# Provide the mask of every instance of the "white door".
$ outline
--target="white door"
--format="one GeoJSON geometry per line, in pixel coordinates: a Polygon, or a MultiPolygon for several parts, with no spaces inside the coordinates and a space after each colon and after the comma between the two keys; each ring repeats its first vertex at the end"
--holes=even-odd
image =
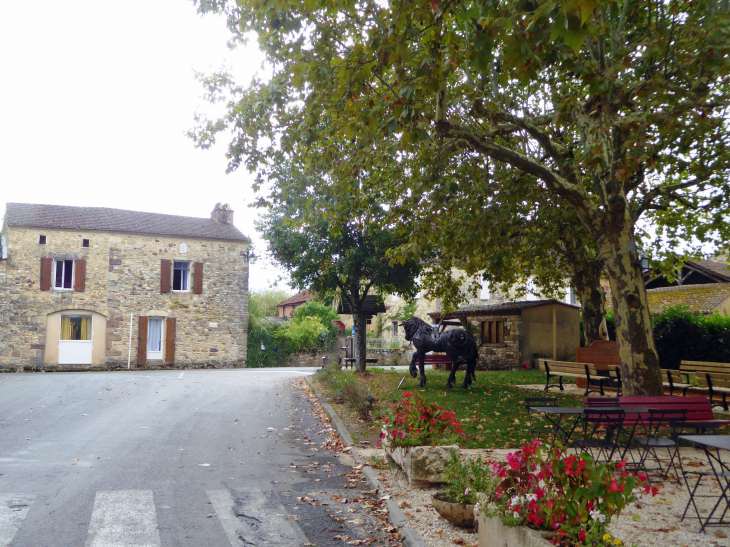
{"type": "Polygon", "coordinates": [[[59,346],[59,356],[58,360],[59,364],[67,364],[90,365],[92,361],[92,320],[91,316],[61,315],[61,324],[59,346]]]}
{"type": "Polygon", "coordinates": [[[163,357],[162,344],[163,322],[163,318],[149,318],[148,325],[148,337],[147,358],[150,360],[161,360],[163,357]]]}

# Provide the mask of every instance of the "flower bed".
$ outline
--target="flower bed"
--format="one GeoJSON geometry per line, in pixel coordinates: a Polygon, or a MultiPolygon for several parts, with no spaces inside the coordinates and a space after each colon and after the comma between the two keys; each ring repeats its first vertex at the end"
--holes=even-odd
{"type": "Polygon", "coordinates": [[[498,516],[504,524],[515,526],[526,525],[535,529],[554,530],[556,534],[552,541],[554,545],[573,546],[621,545],[620,540],[614,540],[607,532],[607,526],[612,516],[617,515],[630,503],[636,500],[636,490],[643,487],[644,493],[656,494],[657,488],[650,488],[644,474],[630,475],[625,469],[625,462],[595,464],[589,455],[568,454],[561,445],[549,447],[537,440],[514,453],[509,453],[506,465],[494,464],[493,469],[499,480],[493,492],[488,494],[494,506],[491,516],[498,516]]]}

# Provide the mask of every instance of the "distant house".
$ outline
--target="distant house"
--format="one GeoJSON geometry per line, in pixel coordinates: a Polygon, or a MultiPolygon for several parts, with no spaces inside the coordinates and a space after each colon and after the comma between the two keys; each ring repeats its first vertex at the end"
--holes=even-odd
{"type": "Polygon", "coordinates": [[[132,366],[153,367],[201,366],[244,367],[247,354],[248,259],[249,239],[233,225],[233,211],[218,203],[208,219],[105,208],[8,203],[1,231],[0,276],[0,369],[99,369],[132,366]]]}
{"type": "Polygon", "coordinates": [[[690,285],[699,285],[725,283],[730,283],[730,271],[727,263],[709,260],[702,260],[698,261],[687,261],[680,269],[677,274],[676,278],[670,281],[667,277],[662,274],[654,276],[650,276],[645,285],[647,289],[656,289],[668,287],[678,287],[690,285]]]}
{"type": "MultiPolygon", "coordinates": [[[[670,280],[662,274],[648,277],[646,283],[648,304],[652,314],[659,314],[668,307],[679,306],[686,306],[690,312],[705,315],[716,313],[730,314],[730,271],[727,263],[714,260],[701,260],[699,261],[687,261],[680,269],[675,279],[670,280]]],[[[609,290],[607,295],[606,306],[608,310],[612,310],[612,301],[609,290]]]]}
{"type": "Polygon", "coordinates": [[[535,356],[561,360],[572,360],[575,356],[575,348],[579,346],[580,307],[555,300],[536,300],[534,301],[504,302],[492,304],[477,304],[464,306],[451,313],[443,314],[435,312],[429,314],[434,323],[442,319],[458,319],[467,323],[477,339],[479,355],[477,368],[484,369],[521,367],[527,362],[531,367],[535,356]]]}
{"type": "Polygon", "coordinates": [[[293,317],[294,311],[296,308],[316,298],[316,294],[308,290],[299,293],[286,300],[278,305],[279,317],[284,319],[293,317]]]}

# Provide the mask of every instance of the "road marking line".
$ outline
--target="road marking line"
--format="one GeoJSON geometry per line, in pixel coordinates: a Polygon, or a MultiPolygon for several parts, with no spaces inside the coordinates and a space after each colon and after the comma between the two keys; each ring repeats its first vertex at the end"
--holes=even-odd
{"type": "Polygon", "coordinates": [[[23,521],[36,497],[35,495],[12,494],[6,494],[0,493],[0,547],[5,547],[9,546],[20,527],[21,522],[23,521]]]}
{"type": "Polygon", "coordinates": [[[185,371],[181,372],[178,378],[178,380],[183,378],[184,372],[185,371]]]}
{"type": "Polygon", "coordinates": [[[267,508],[267,496],[260,490],[247,490],[243,492],[236,492],[236,499],[229,490],[210,490],[207,494],[232,546],[237,547],[244,545],[296,545],[308,540],[297,524],[279,515],[271,508],[267,508]]]}
{"type": "Polygon", "coordinates": [[[89,527],[89,533],[86,543],[86,547],[126,547],[133,545],[140,547],[161,547],[160,538],[158,530],[153,494],[152,490],[122,490],[118,491],[97,491],[89,527]]]}

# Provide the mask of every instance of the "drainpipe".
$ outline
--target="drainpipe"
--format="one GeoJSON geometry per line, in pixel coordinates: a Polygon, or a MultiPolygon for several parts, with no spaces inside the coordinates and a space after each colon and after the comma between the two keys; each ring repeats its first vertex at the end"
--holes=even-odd
{"type": "Polygon", "coordinates": [[[130,323],[129,332],[128,353],[128,369],[132,368],[131,367],[131,345],[132,339],[133,317],[133,313],[130,313],[130,323]]]}

